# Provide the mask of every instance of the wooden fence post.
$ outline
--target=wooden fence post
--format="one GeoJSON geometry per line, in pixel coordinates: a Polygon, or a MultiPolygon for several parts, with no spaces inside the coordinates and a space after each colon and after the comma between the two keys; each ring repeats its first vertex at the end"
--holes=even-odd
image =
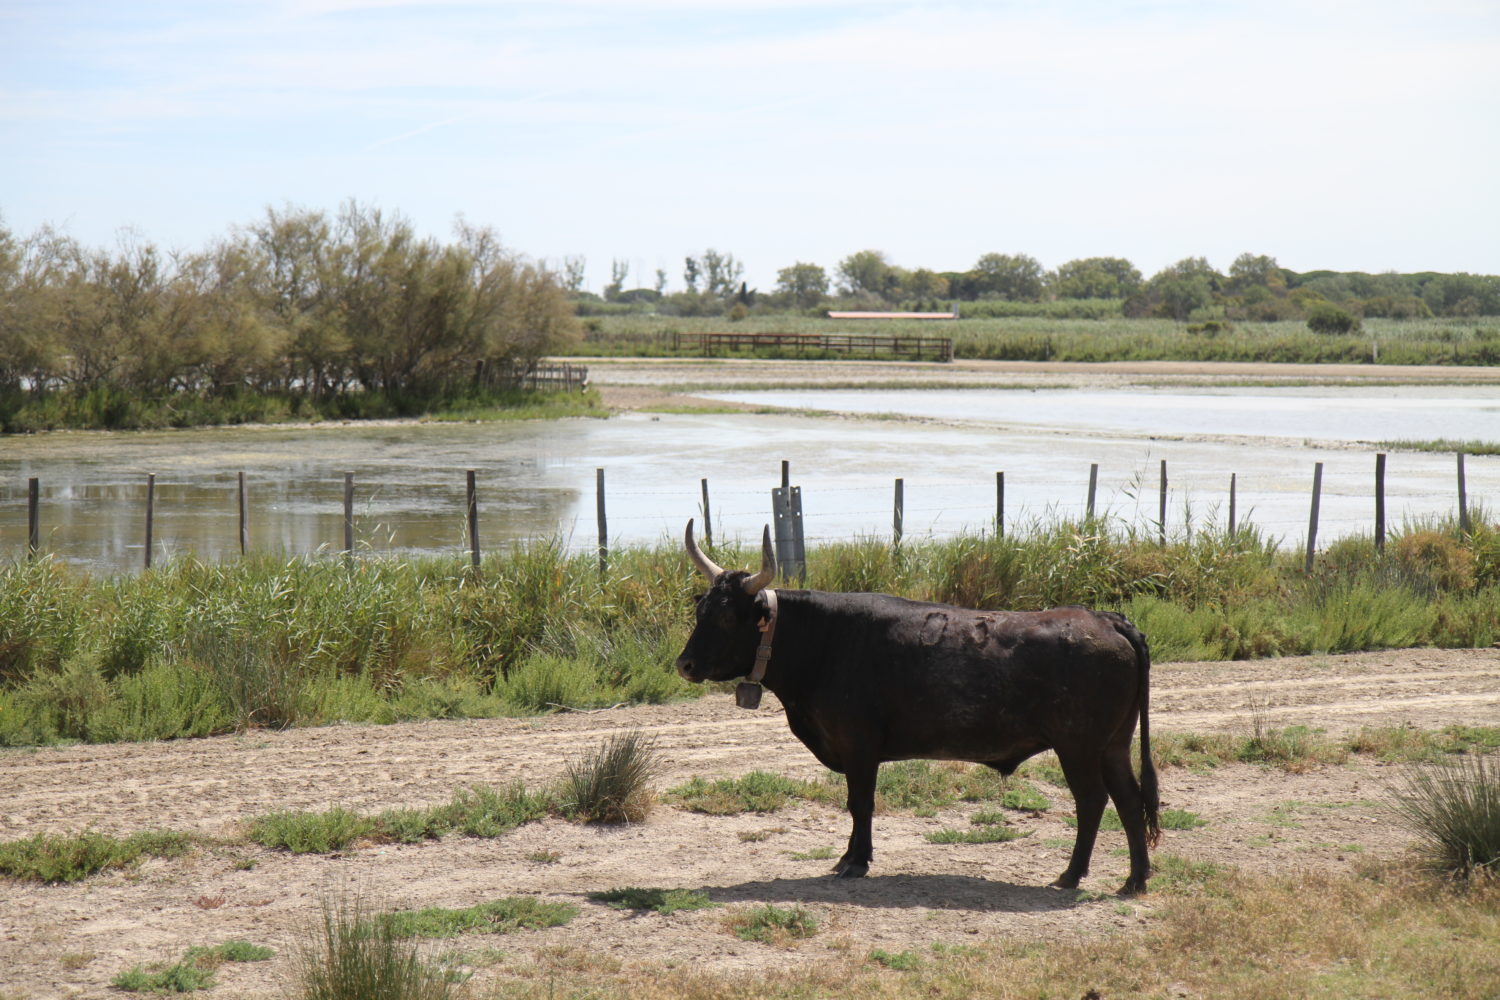
{"type": "Polygon", "coordinates": [[[1237,487],[1236,474],[1232,472],[1229,489],[1228,535],[1232,538],[1236,535],[1236,517],[1237,487]]]}
{"type": "Polygon", "coordinates": [[[1457,455],[1457,473],[1458,495],[1459,519],[1460,529],[1467,533],[1471,528],[1466,494],[1465,461],[1464,453],[1460,451],[1457,455]]]}
{"type": "Polygon", "coordinates": [[[28,558],[36,557],[39,547],[39,477],[30,477],[28,481],[28,515],[27,550],[28,558]]]}
{"type": "Polygon", "coordinates": [[[144,566],[149,570],[152,565],[152,557],[154,526],[154,510],[155,474],[151,472],[147,480],[145,539],[144,566]]]}
{"type": "Polygon", "coordinates": [[[1090,520],[1094,519],[1098,471],[1098,463],[1091,463],[1090,468],[1086,507],[1086,517],[1090,520]]]}
{"type": "Polygon", "coordinates": [[[704,542],[706,546],[712,546],[711,512],[708,480],[702,477],[701,482],[702,501],[703,531],[704,542]]]}
{"type": "Polygon", "coordinates": [[[894,484],[893,531],[893,545],[899,547],[901,543],[903,534],[904,508],[904,478],[896,478],[894,484]]]}
{"type": "Polygon", "coordinates": [[[1160,464],[1160,489],[1159,512],[1159,531],[1161,544],[1165,546],[1167,537],[1166,526],[1168,495],[1168,482],[1167,463],[1164,458],[1160,464]]]}
{"type": "Polygon", "coordinates": [[[605,482],[605,469],[599,466],[596,470],[596,516],[598,532],[598,546],[599,572],[601,577],[607,576],[608,567],[608,539],[605,482]]]}
{"type": "Polygon", "coordinates": [[[1319,514],[1323,466],[1323,462],[1317,462],[1315,466],[1310,517],[1305,562],[1305,572],[1311,574],[1313,567],[1319,514]]]}
{"type": "Polygon", "coordinates": [[[249,539],[248,522],[248,504],[245,475],[241,469],[238,473],[238,531],[239,545],[242,557],[247,556],[249,539]]]}
{"type": "Polygon", "coordinates": [[[1378,554],[1383,554],[1385,546],[1386,527],[1385,488],[1386,454],[1378,452],[1375,457],[1375,534],[1374,539],[1375,549],[1378,554]]]}
{"type": "Polygon", "coordinates": [[[481,562],[481,551],[478,530],[478,511],[477,502],[476,471],[472,469],[466,471],[466,513],[471,555],[471,564],[475,572],[479,570],[481,562]]]}
{"type": "Polygon", "coordinates": [[[354,519],[353,515],[354,497],[354,473],[350,471],[345,473],[344,482],[343,505],[343,514],[344,554],[346,561],[352,564],[354,545],[354,519]]]}
{"type": "Polygon", "coordinates": [[[1004,538],[1004,504],[1005,486],[1004,479],[1005,473],[997,470],[996,477],[996,512],[995,525],[997,537],[1004,538]]]}

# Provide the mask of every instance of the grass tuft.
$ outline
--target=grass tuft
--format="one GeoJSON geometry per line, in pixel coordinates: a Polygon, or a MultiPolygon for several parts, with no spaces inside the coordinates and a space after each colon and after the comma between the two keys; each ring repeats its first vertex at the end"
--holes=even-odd
{"type": "Polygon", "coordinates": [[[819,922],[814,915],[799,905],[788,908],[780,908],[770,904],[764,904],[753,908],[732,913],[725,920],[726,926],[742,940],[773,944],[786,945],[795,940],[807,938],[817,933],[819,922]]]}
{"type": "Polygon", "coordinates": [[[1443,875],[1462,880],[1500,876],[1500,765],[1483,756],[1457,759],[1411,770],[1392,795],[1395,810],[1421,838],[1421,849],[1429,867],[1443,875]]]}
{"type": "Polygon", "coordinates": [[[716,907],[720,905],[712,902],[705,892],[685,889],[633,888],[622,888],[589,894],[589,899],[607,904],[618,909],[647,910],[665,915],[680,911],[689,911],[716,907]]]}
{"type": "Polygon", "coordinates": [[[629,823],[643,821],[649,812],[654,799],[648,783],[660,769],[660,757],[651,740],[640,732],[632,730],[611,737],[593,754],[568,762],[562,793],[564,814],[572,818],[601,823],[629,823]]]}
{"type": "Polygon", "coordinates": [[[373,917],[360,899],[347,899],[323,902],[321,919],[308,936],[311,941],[299,955],[300,1000],[446,1000],[451,994],[451,987],[444,971],[423,960],[415,942],[397,933],[391,922],[373,917]]]}

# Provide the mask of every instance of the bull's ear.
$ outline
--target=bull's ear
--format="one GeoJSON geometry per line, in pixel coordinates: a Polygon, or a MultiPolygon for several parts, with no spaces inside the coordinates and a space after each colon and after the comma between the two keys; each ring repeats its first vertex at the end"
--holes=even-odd
{"type": "Polygon", "coordinates": [[[757,594],[774,580],[776,573],[776,560],[774,550],[770,539],[769,526],[765,526],[763,530],[762,549],[762,565],[759,572],[745,580],[743,586],[746,593],[752,596],[757,594]]]}

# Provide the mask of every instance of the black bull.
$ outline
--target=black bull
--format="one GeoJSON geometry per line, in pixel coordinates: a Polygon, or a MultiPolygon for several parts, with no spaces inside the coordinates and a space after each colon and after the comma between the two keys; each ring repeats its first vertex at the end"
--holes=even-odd
{"type": "Polygon", "coordinates": [[[1072,889],[1086,875],[1107,797],[1115,802],[1129,845],[1130,873],[1122,892],[1144,892],[1150,872],[1148,850],[1159,837],[1157,778],[1150,753],[1148,712],[1149,654],[1144,636],[1122,615],[1071,607],[1038,612],[975,611],[878,594],[780,590],[767,600],[776,562],[766,533],[760,573],[725,572],[697,549],[690,520],[686,533],[687,552],[713,585],[696,603],[696,624],[675,667],[690,682],[750,677],[771,689],[783,704],[791,730],[825,766],[847,777],[852,830],[846,851],[833,869],[840,878],[865,876],[873,856],[871,828],[878,766],[883,762],[912,759],[968,760],[1010,775],[1026,758],[1054,749],[1076,804],[1078,830],[1069,865],[1053,884],[1072,889]],[[1131,767],[1130,746],[1138,719],[1141,732],[1141,781],[1131,767]]]}

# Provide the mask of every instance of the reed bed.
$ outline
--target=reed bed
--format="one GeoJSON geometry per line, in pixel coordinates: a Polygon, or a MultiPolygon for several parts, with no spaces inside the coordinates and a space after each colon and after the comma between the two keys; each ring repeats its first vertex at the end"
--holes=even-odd
{"type": "MultiPolygon", "coordinates": [[[[254,558],[217,564],[182,558],[137,575],[94,576],[53,560],[17,561],[0,568],[0,746],[180,738],[259,728],[532,714],[686,698],[703,691],[678,679],[671,665],[685,640],[700,582],[675,542],[614,552],[608,577],[600,577],[595,559],[550,540],[488,557],[477,573],[459,559],[254,558]]],[[[808,586],[826,590],[873,590],[979,608],[1034,609],[1073,603],[1123,611],[1149,635],[1156,659],[1232,659],[1424,645],[1476,647],[1500,640],[1500,530],[1486,518],[1466,532],[1449,522],[1410,525],[1388,539],[1383,555],[1368,535],[1337,540],[1306,575],[1300,552],[1286,551],[1257,531],[1195,530],[1160,544],[1154,536],[1103,518],[1078,522],[1038,523],[1002,538],[975,534],[893,548],[881,539],[824,545],[810,552],[808,586]]],[[[714,553],[723,565],[748,566],[759,557],[751,545],[728,544],[714,553]]]]}
{"type": "MultiPolygon", "coordinates": [[[[1181,323],[1168,319],[1102,315],[1096,318],[1061,315],[969,317],[953,321],[858,320],[858,332],[886,336],[951,337],[956,358],[1082,362],[1159,360],[1279,363],[1343,363],[1477,365],[1500,365],[1500,317],[1404,320],[1366,319],[1360,332],[1347,335],[1315,334],[1303,321],[1181,323]]],[[[608,316],[589,319],[584,339],[567,350],[582,355],[669,356],[672,332],[807,333],[848,332],[853,322],[785,314],[753,316],[743,320],[645,315],[608,316]]],[[[767,349],[752,356],[780,356],[767,349]]],[[[787,356],[808,357],[805,353],[789,350],[787,356]]]]}

